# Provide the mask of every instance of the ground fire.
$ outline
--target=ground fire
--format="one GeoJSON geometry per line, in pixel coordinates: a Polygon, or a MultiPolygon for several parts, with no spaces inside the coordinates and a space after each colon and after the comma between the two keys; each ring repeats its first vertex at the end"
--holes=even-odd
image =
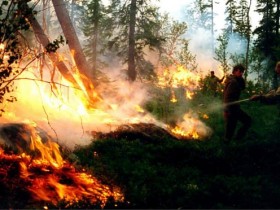
{"type": "MultiPolygon", "coordinates": [[[[159,121],[142,108],[143,98],[146,94],[146,90],[138,82],[133,84],[123,81],[116,85],[119,89],[112,91],[106,86],[107,94],[102,95],[92,90],[91,95],[98,99],[95,104],[87,100],[89,91],[82,86],[78,89],[59,75],[54,80],[52,73],[45,75],[43,80],[37,67],[31,66],[14,82],[17,88],[15,92],[18,102],[7,105],[6,110],[1,117],[1,134],[0,139],[2,144],[14,147],[19,153],[6,153],[2,148],[0,154],[1,166],[0,177],[3,191],[9,191],[9,185],[18,187],[12,187],[12,191],[16,193],[19,188],[26,198],[27,206],[38,201],[40,204],[49,203],[56,205],[62,200],[72,203],[85,199],[92,203],[96,203],[103,207],[110,198],[119,203],[125,199],[119,187],[104,185],[92,175],[81,169],[77,170],[74,166],[62,158],[60,151],[61,146],[73,149],[74,145],[85,145],[96,139],[106,138],[110,136],[116,138],[129,138],[129,136],[137,136],[145,141],[153,141],[164,136],[177,140],[188,139],[202,139],[209,134],[209,129],[191,112],[187,113],[171,125],[159,121]]],[[[175,68],[175,73],[169,75],[165,73],[159,79],[159,86],[175,88],[182,85],[186,91],[185,98],[192,99],[193,91],[197,86],[198,77],[179,66],[175,68]]],[[[176,97],[173,93],[173,102],[176,103],[176,97]]],[[[79,74],[74,77],[79,82],[79,74]]]]}
{"type": "Polygon", "coordinates": [[[16,197],[26,206],[50,204],[57,205],[62,200],[70,205],[81,200],[85,199],[94,204],[99,204],[102,208],[110,198],[118,202],[123,201],[123,196],[120,190],[116,187],[108,186],[102,183],[89,173],[82,169],[76,170],[74,165],[62,158],[58,144],[43,136],[44,140],[40,137],[37,129],[29,125],[23,124],[8,124],[1,127],[2,139],[9,136],[15,138],[10,140],[14,142],[13,145],[17,151],[27,151],[16,153],[7,153],[0,147],[0,158],[1,168],[0,172],[1,196],[6,193],[11,196],[11,194],[16,197]],[[18,133],[14,131],[23,132],[18,133]],[[19,198],[25,198],[23,200],[19,198]]]}

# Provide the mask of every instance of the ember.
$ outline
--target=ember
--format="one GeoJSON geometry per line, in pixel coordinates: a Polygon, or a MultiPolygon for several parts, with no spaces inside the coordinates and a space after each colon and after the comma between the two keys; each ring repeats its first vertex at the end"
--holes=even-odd
{"type": "Polygon", "coordinates": [[[93,131],[92,134],[93,138],[98,139],[108,139],[112,138],[117,139],[125,139],[130,140],[139,139],[140,141],[149,143],[159,141],[163,139],[184,140],[188,140],[201,139],[210,134],[210,129],[204,132],[204,126],[199,120],[198,122],[194,117],[191,124],[189,120],[178,123],[175,127],[169,126],[164,127],[166,128],[160,127],[163,125],[158,125],[147,123],[140,123],[130,124],[119,126],[119,128],[114,131],[106,133],[97,132],[93,131]]]}
{"type": "MultiPolygon", "coordinates": [[[[0,161],[1,165],[0,176],[0,180],[2,192],[0,196],[5,196],[6,191],[10,188],[13,193],[18,193],[16,189],[20,187],[19,193],[23,193],[27,200],[21,202],[28,202],[28,205],[34,205],[37,203],[50,203],[56,206],[62,199],[70,205],[81,200],[85,199],[89,201],[93,204],[99,204],[103,208],[107,201],[112,198],[118,202],[123,201],[123,196],[119,189],[107,186],[103,184],[83,169],[78,171],[68,162],[64,160],[60,154],[58,144],[49,140],[45,143],[42,142],[40,136],[35,133],[35,129],[29,131],[31,132],[30,144],[31,154],[21,153],[23,154],[11,154],[7,153],[0,147],[0,161]]],[[[7,204],[11,207],[23,207],[21,206],[13,206],[13,204],[7,204]]]]}

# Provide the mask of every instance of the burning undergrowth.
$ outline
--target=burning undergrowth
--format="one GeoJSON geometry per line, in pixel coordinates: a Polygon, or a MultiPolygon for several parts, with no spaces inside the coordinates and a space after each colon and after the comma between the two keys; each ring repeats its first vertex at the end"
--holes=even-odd
{"type": "Polygon", "coordinates": [[[99,132],[93,131],[91,133],[94,139],[122,139],[133,140],[137,139],[143,142],[147,142],[148,143],[160,141],[163,139],[178,140],[194,140],[200,138],[198,137],[203,138],[198,133],[194,132],[184,132],[183,128],[176,126],[175,127],[169,126],[165,128],[163,128],[157,125],[150,123],[135,123],[133,124],[127,124],[119,126],[116,130],[106,133],[99,132]]]}
{"type": "MultiPolygon", "coordinates": [[[[12,146],[16,153],[7,153],[5,149],[0,151],[1,168],[0,172],[1,190],[1,199],[10,200],[1,208],[23,208],[37,206],[71,208],[82,200],[86,200],[87,206],[79,206],[79,208],[86,208],[94,206],[104,207],[108,202],[115,203],[123,203],[124,197],[121,191],[115,186],[109,186],[104,184],[92,175],[81,169],[77,169],[67,161],[62,158],[61,151],[61,146],[71,149],[78,145],[88,145],[94,139],[104,139],[108,138],[133,140],[137,139],[148,142],[160,141],[164,138],[176,140],[186,140],[202,139],[209,135],[210,129],[194,115],[188,113],[177,119],[170,125],[160,121],[149,112],[142,108],[144,104],[150,97],[142,83],[136,83],[132,84],[126,81],[114,83],[118,90],[103,94],[97,104],[92,105],[82,93],[84,88],[78,89],[72,88],[71,84],[62,78],[57,85],[53,85],[40,81],[33,75],[34,68],[22,74],[23,80],[18,80],[16,94],[18,102],[7,105],[1,119],[1,123],[8,123],[1,126],[1,141],[7,146],[12,146]],[[33,78],[25,81],[24,77],[33,78]]],[[[197,79],[192,80],[190,74],[182,79],[171,80],[178,86],[181,81],[187,89],[184,97],[191,99],[189,92],[196,88],[186,84],[196,83],[197,79]]],[[[180,76],[184,75],[184,69],[180,68],[180,76]]],[[[93,95],[98,93],[85,91],[93,95]]],[[[171,82],[168,78],[164,81],[171,82]]]]}
{"type": "Polygon", "coordinates": [[[96,139],[122,139],[133,140],[137,139],[144,142],[152,142],[159,141],[162,139],[171,139],[178,140],[174,135],[170,134],[167,130],[155,125],[156,124],[146,123],[138,123],[134,124],[129,124],[120,126],[117,130],[107,133],[98,132],[92,131],[92,136],[96,139]]]}
{"type": "Polygon", "coordinates": [[[91,207],[103,208],[108,202],[117,204],[123,201],[123,196],[121,192],[117,187],[105,185],[91,174],[87,173],[85,169],[77,169],[69,162],[62,158],[58,144],[45,137],[44,143],[38,133],[38,129],[26,124],[8,124],[1,127],[2,141],[8,142],[14,149],[8,149],[7,145],[0,149],[0,197],[2,201],[5,200],[8,202],[1,203],[1,208],[30,208],[34,207],[39,208],[49,208],[53,207],[70,208],[76,207],[83,208],[93,208],[91,207]],[[14,139],[6,139],[12,135],[8,134],[13,134],[14,139]],[[26,131],[23,133],[18,133],[15,136],[16,131],[26,131]],[[27,151],[25,152],[14,152],[17,151],[27,151]],[[24,142],[23,144],[18,142],[24,142]]]}

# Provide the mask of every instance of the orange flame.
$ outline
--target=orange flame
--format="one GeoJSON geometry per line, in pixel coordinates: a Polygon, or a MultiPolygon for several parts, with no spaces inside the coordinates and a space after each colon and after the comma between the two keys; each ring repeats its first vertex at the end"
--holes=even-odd
{"type": "Polygon", "coordinates": [[[171,100],[170,101],[174,103],[178,102],[177,101],[174,91],[172,90],[171,95],[172,93],[171,97],[171,100]]]}
{"type": "Polygon", "coordinates": [[[198,133],[194,130],[185,131],[184,129],[178,126],[174,127],[176,128],[171,129],[171,132],[177,136],[182,137],[195,139],[199,139],[199,137],[198,133]]]}
{"type": "Polygon", "coordinates": [[[34,200],[50,202],[56,204],[63,199],[71,204],[71,203],[76,202],[85,198],[89,199],[93,203],[100,202],[103,207],[106,203],[110,196],[116,200],[114,201],[123,201],[124,197],[118,188],[114,187],[112,189],[98,181],[95,177],[85,172],[85,170],[78,172],[71,164],[66,161],[64,161],[59,151],[59,146],[54,142],[48,141],[44,144],[38,134],[31,130],[32,132],[30,145],[30,149],[33,151],[38,152],[36,156],[27,155],[25,152],[20,155],[6,155],[0,147],[0,160],[9,158],[19,162],[20,168],[20,178],[24,179],[31,183],[27,188],[32,194],[34,200]]]}
{"type": "MultiPolygon", "coordinates": [[[[194,93],[192,92],[199,87],[200,76],[194,73],[189,71],[183,66],[177,65],[178,66],[173,66],[169,68],[164,70],[163,72],[158,74],[158,86],[162,88],[170,87],[173,88],[177,88],[181,87],[185,89],[186,93],[186,98],[191,99],[194,93]]],[[[175,102],[173,93],[171,101],[175,102]]]]}
{"type": "Polygon", "coordinates": [[[207,114],[203,114],[203,118],[205,119],[209,119],[209,116],[207,114]]]}
{"type": "Polygon", "coordinates": [[[177,124],[173,127],[169,127],[168,129],[176,136],[180,138],[195,139],[202,139],[210,135],[211,133],[211,129],[204,125],[204,123],[199,120],[195,113],[190,112],[185,114],[182,121],[177,122],[177,124]]]}

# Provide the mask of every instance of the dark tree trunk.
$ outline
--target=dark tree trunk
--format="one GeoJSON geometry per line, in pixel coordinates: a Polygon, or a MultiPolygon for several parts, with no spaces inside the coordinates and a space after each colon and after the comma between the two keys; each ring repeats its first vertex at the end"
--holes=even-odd
{"type": "MultiPolygon", "coordinates": [[[[68,81],[73,84],[75,88],[79,88],[79,86],[72,74],[68,69],[66,65],[59,58],[55,52],[51,52],[48,54],[54,66],[56,66],[64,78],[68,81]]],[[[29,21],[36,37],[37,37],[40,43],[45,47],[51,42],[45,34],[39,23],[37,21],[33,15],[29,15],[28,18],[29,21]]]]}
{"type": "Polygon", "coordinates": [[[94,24],[93,39],[93,47],[92,45],[93,51],[93,57],[92,55],[93,63],[92,67],[93,69],[93,76],[96,77],[97,63],[97,44],[98,38],[99,22],[99,15],[100,5],[99,0],[98,0],[94,2],[94,16],[95,18],[93,24],[94,24]]]}
{"type": "MultiPolygon", "coordinates": [[[[275,15],[276,23],[275,27],[276,39],[278,39],[277,44],[278,42],[278,46],[276,47],[280,47],[279,44],[280,39],[279,36],[279,27],[280,11],[280,1],[278,1],[280,0],[276,1],[276,10],[275,15]]],[[[279,84],[278,77],[277,73],[275,72],[274,74],[274,78],[273,85],[275,89],[277,88],[279,84]]],[[[274,58],[275,65],[276,63],[277,62],[279,58],[278,59],[276,55],[274,58]]]]}
{"type": "MultiPolygon", "coordinates": [[[[54,6],[57,17],[61,26],[66,39],[68,43],[70,49],[73,53],[73,57],[75,61],[75,63],[80,73],[91,80],[91,82],[95,82],[92,74],[90,71],[86,58],[84,54],[78,38],[76,32],[69,16],[69,14],[66,8],[65,3],[63,0],[52,0],[52,2],[54,6]]],[[[91,85],[88,81],[84,79],[83,81],[85,86],[86,86],[87,90],[91,90],[91,85]]]]}
{"type": "MultiPolygon", "coordinates": [[[[247,69],[248,69],[249,63],[250,44],[251,40],[251,31],[250,14],[252,0],[250,0],[249,3],[249,4],[246,16],[247,25],[246,28],[246,36],[247,42],[246,51],[245,64],[247,69]]],[[[248,71],[245,71],[245,76],[244,74],[245,80],[247,80],[248,75],[248,71]]]]}
{"type": "Polygon", "coordinates": [[[136,0],[131,0],[130,13],[129,31],[129,35],[128,58],[128,77],[130,81],[135,81],[137,76],[135,62],[135,35],[136,17],[137,8],[136,4],[136,0]]]}
{"type": "MultiPolygon", "coordinates": [[[[70,72],[66,65],[64,63],[55,52],[49,52],[48,55],[52,62],[55,67],[57,67],[62,76],[68,81],[76,88],[78,89],[82,89],[77,81],[73,76],[72,72],[70,72]]],[[[34,33],[38,39],[42,46],[46,47],[50,42],[48,38],[45,34],[42,28],[34,16],[35,15],[30,15],[27,17],[34,31],[34,33]]],[[[90,82],[82,77],[82,81],[84,85],[87,89],[87,93],[85,95],[91,105],[93,105],[97,102],[100,102],[101,98],[100,97],[95,91],[91,91],[93,87],[90,82]]],[[[25,6],[28,7],[27,3],[25,6]]]]}

